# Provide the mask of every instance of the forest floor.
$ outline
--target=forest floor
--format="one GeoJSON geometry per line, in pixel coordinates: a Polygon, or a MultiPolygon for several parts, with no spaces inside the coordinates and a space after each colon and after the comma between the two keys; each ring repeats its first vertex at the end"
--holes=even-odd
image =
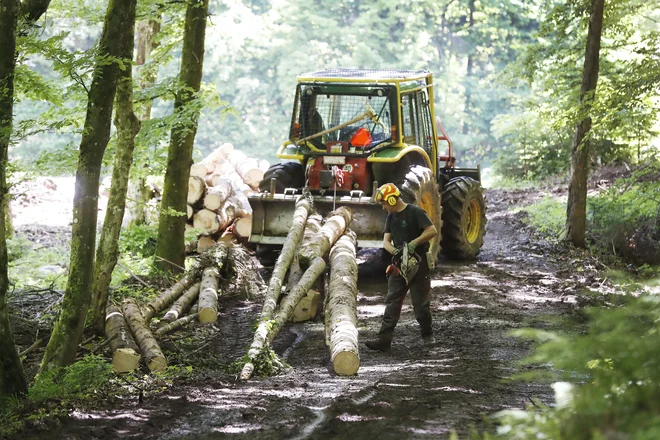
{"type": "MultiPolygon", "coordinates": [[[[176,334],[165,346],[172,364],[187,365],[193,358],[205,366],[156,392],[142,391],[135,387],[119,396],[107,396],[79,405],[73,404],[61,417],[31,424],[15,438],[108,439],[112,438],[169,439],[199,439],[228,438],[245,439],[446,438],[454,430],[464,439],[471,428],[486,429],[485,417],[507,408],[523,408],[538,400],[549,405],[555,401],[550,384],[509,380],[514,375],[528,370],[518,362],[531,352],[531,342],[510,336],[510,330],[528,327],[567,332],[575,330],[581,314],[581,305],[590,298],[588,291],[611,289],[598,262],[585,253],[556,246],[535,237],[520,219],[526,214],[513,210],[549,194],[546,190],[526,189],[522,190],[488,190],[488,223],[485,244],[477,262],[466,263],[441,260],[432,274],[432,308],[436,343],[423,345],[409,300],[405,302],[390,353],[370,352],[362,343],[375,335],[380,324],[386,287],[384,267],[367,257],[360,263],[358,309],[361,367],[355,377],[337,377],[332,370],[321,316],[310,322],[287,325],[276,339],[274,349],[292,368],[290,373],[240,382],[227,366],[242,358],[253,338],[253,325],[260,311],[261,301],[233,299],[223,302],[217,324],[193,331],[203,332],[204,340],[195,346],[176,334]]],[[[16,233],[45,234],[50,229],[18,224],[16,233]]],[[[565,194],[565,185],[550,191],[565,194]]],[[[38,363],[38,355],[29,358],[38,363]]]]}

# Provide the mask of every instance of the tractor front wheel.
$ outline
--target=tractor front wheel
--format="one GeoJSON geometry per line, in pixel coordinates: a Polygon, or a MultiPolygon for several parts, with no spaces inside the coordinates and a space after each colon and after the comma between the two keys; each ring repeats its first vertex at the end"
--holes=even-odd
{"type": "Polygon", "coordinates": [[[449,181],[442,194],[443,219],[442,242],[442,251],[448,258],[458,260],[472,260],[477,257],[483,245],[486,225],[486,206],[480,183],[470,177],[460,176],[449,181]]]}
{"type": "Polygon", "coordinates": [[[270,191],[270,183],[272,178],[276,178],[276,193],[283,193],[286,188],[295,188],[299,189],[304,187],[305,183],[304,168],[302,164],[297,162],[282,162],[271,165],[269,169],[265,172],[262,180],[259,185],[260,192],[265,192],[270,191]]]}

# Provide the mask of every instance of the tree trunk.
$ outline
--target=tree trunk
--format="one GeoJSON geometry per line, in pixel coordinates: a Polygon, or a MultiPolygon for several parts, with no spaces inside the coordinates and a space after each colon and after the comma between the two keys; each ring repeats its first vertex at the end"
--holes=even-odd
{"type": "Polygon", "coordinates": [[[180,318],[161,327],[155,332],[156,336],[162,336],[170,332],[178,329],[182,327],[186,324],[198,318],[198,313],[193,313],[193,314],[180,318]]]}
{"type": "Polygon", "coordinates": [[[6,295],[9,283],[7,271],[8,260],[6,239],[8,226],[5,215],[5,206],[8,206],[7,166],[8,162],[8,151],[13,125],[14,78],[16,65],[16,37],[18,29],[19,15],[23,15],[25,26],[30,26],[45,12],[51,0],[33,0],[22,5],[18,0],[0,0],[0,79],[0,208],[2,212],[0,216],[0,408],[6,398],[16,396],[25,396],[27,392],[27,383],[19,356],[14,342],[7,308],[6,295]]]}
{"type": "Polygon", "coordinates": [[[13,124],[13,106],[14,76],[16,61],[16,35],[20,3],[16,0],[0,0],[0,46],[2,50],[0,54],[0,207],[2,211],[0,218],[0,408],[5,399],[14,396],[23,396],[27,394],[27,385],[18,352],[14,343],[7,307],[6,298],[9,283],[7,271],[8,259],[6,239],[6,224],[4,210],[9,195],[8,191],[6,174],[8,158],[8,150],[13,124]]]}
{"type": "Polygon", "coordinates": [[[567,206],[566,239],[578,247],[585,247],[587,186],[589,143],[588,137],[591,126],[590,107],[594,100],[598,80],[599,68],[599,55],[601,43],[604,9],[604,0],[592,0],[591,11],[585,56],[580,97],[581,115],[584,115],[583,119],[577,124],[572,146],[571,163],[571,173],[567,206]]]}
{"type": "MultiPolygon", "coordinates": [[[[158,46],[155,40],[155,36],[161,31],[161,25],[159,20],[141,20],[137,26],[137,36],[136,65],[138,66],[140,90],[144,90],[150,87],[156,82],[157,76],[157,64],[151,65],[145,65],[146,61],[152,50],[158,46]]],[[[141,172],[136,181],[131,187],[130,192],[132,196],[133,203],[131,203],[129,208],[131,224],[139,225],[147,223],[146,214],[146,209],[147,203],[150,199],[151,189],[147,182],[145,173],[149,168],[146,163],[142,168],[141,172]]],[[[151,115],[153,100],[147,99],[142,104],[138,110],[140,121],[146,121],[151,119],[151,115]]]]}
{"type": "Polygon", "coordinates": [[[108,62],[108,58],[112,60],[121,60],[125,65],[129,65],[132,55],[136,0],[110,0],[99,45],[99,53],[103,57],[94,72],[89,94],[87,111],[80,148],[73,206],[73,220],[69,277],[60,315],[52,333],[41,364],[42,371],[68,365],[74,361],[82,333],[91,298],[92,278],[94,267],[98,205],[99,181],[102,159],[109,139],[113,105],[120,69],[119,62],[108,62]]]}
{"type": "Polygon", "coordinates": [[[139,308],[132,299],[127,299],[122,305],[123,314],[144,357],[146,364],[150,371],[163,371],[167,366],[167,361],[154,337],[146,323],[144,318],[139,308]]]}
{"type": "Polygon", "coordinates": [[[117,88],[115,123],[117,130],[116,150],[112,176],[112,184],[98,250],[97,251],[92,292],[91,322],[96,331],[102,334],[105,325],[106,307],[112,274],[118,259],[118,242],[125,210],[129,176],[132,163],[135,144],[135,138],[140,129],[140,123],[133,110],[133,95],[132,66],[125,66],[120,78],[117,88]]]}
{"type": "Polygon", "coordinates": [[[356,234],[349,230],[337,242],[330,252],[330,264],[331,268],[328,293],[328,305],[325,311],[327,318],[326,323],[330,337],[330,349],[331,359],[335,373],[339,375],[355,375],[359,369],[360,363],[358,343],[357,316],[357,281],[358,271],[356,259],[356,234]]]}
{"type": "MultiPolygon", "coordinates": [[[[156,250],[157,264],[161,269],[173,272],[180,272],[184,266],[185,252],[184,236],[185,232],[185,215],[181,216],[177,213],[185,214],[188,182],[194,141],[197,129],[198,111],[195,111],[193,117],[187,120],[182,119],[172,128],[168,153],[168,160],[159,222],[157,246],[156,250]]],[[[184,115],[185,107],[193,106],[201,84],[206,23],[208,12],[208,0],[191,0],[187,6],[180,75],[181,86],[176,95],[174,106],[174,114],[184,115]]]]}
{"type": "Polygon", "coordinates": [[[112,364],[115,371],[119,373],[136,370],[139,366],[140,359],[139,348],[135,342],[123,315],[118,307],[110,304],[107,309],[107,315],[105,321],[105,334],[113,353],[112,360],[112,364]]]}

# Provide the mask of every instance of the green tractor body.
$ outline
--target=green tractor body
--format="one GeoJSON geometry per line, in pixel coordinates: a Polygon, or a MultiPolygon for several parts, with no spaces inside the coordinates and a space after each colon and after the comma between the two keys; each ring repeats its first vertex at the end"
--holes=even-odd
{"type": "Polygon", "coordinates": [[[260,244],[281,245],[288,233],[296,198],[306,190],[313,196],[315,210],[323,215],[340,206],[351,206],[354,218],[350,228],[357,234],[359,247],[381,247],[386,214],[372,199],[378,185],[394,182],[401,190],[405,202],[418,204],[427,212],[440,233],[430,246],[435,256],[441,247],[449,258],[471,259],[477,256],[482,245],[486,219],[479,168],[457,168],[452,153],[452,143],[434,114],[432,74],[427,71],[348,69],[333,69],[299,75],[288,140],[278,149],[277,156],[284,161],[274,165],[266,172],[258,193],[252,193],[249,198],[253,211],[252,233],[249,242],[260,244]],[[443,141],[443,152],[439,148],[439,141],[443,141]]]}

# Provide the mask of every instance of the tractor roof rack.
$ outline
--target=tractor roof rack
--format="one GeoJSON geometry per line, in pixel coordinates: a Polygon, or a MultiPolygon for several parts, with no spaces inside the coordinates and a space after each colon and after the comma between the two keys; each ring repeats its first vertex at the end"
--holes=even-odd
{"type": "Polygon", "coordinates": [[[305,73],[298,76],[298,81],[316,81],[326,79],[330,79],[334,82],[342,79],[351,82],[397,82],[423,79],[431,75],[431,72],[426,70],[396,70],[386,69],[337,68],[333,69],[328,69],[305,73]]]}

